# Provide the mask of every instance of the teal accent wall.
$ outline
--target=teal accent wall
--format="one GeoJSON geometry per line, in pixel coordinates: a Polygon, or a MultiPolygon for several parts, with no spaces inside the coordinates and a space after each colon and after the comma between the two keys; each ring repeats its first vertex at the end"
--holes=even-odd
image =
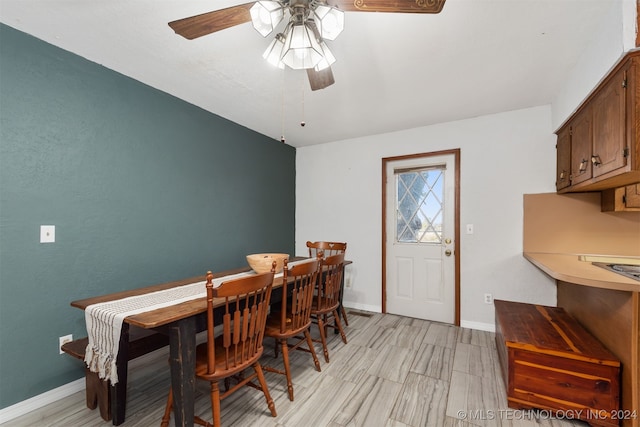
{"type": "Polygon", "coordinates": [[[83,312],[68,305],[73,300],[150,285],[246,265],[245,254],[264,251],[294,253],[295,207],[295,149],[0,23],[0,409],[83,377],[82,364],[67,355],[58,355],[58,337],[71,333],[76,337],[86,336],[83,312]],[[39,244],[40,225],[56,225],[56,243],[39,244]]]}

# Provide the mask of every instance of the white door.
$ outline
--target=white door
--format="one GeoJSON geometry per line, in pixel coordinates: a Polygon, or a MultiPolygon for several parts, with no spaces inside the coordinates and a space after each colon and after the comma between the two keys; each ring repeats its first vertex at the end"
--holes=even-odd
{"type": "Polygon", "coordinates": [[[422,319],[450,323],[456,322],[455,262],[455,216],[456,162],[455,154],[438,155],[386,161],[386,219],[385,223],[386,237],[385,245],[386,263],[386,312],[422,319]]]}

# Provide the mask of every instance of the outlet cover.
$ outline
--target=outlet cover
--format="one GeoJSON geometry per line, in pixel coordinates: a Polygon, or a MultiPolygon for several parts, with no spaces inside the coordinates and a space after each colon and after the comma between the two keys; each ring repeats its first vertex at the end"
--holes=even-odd
{"type": "Polygon", "coordinates": [[[73,336],[74,335],[71,334],[67,335],[59,337],[59,354],[64,354],[64,352],[61,347],[62,347],[63,344],[73,341],[73,336]]]}
{"type": "Polygon", "coordinates": [[[40,243],[51,243],[55,242],[55,226],[53,225],[41,225],[40,230],[40,243]]]}

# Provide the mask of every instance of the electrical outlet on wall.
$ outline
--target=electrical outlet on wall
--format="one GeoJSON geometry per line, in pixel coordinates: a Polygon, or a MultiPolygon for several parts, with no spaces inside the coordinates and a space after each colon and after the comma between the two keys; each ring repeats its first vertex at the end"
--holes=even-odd
{"type": "Polygon", "coordinates": [[[485,304],[492,304],[493,302],[493,298],[492,294],[488,293],[485,293],[484,296],[484,300],[485,304]]]}
{"type": "Polygon", "coordinates": [[[41,225],[40,230],[40,242],[43,243],[51,243],[55,242],[55,225],[41,225]]]}
{"type": "Polygon", "coordinates": [[[62,345],[68,342],[74,341],[73,340],[73,336],[74,335],[70,334],[68,335],[67,335],[59,337],[59,354],[63,354],[64,352],[62,349],[62,345]]]}

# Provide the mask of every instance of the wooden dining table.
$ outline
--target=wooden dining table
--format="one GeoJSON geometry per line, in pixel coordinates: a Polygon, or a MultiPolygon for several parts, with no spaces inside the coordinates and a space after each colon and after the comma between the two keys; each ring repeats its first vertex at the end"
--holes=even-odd
{"type": "MultiPolygon", "coordinates": [[[[119,350],[116,360],[119,381],[110,388],[113,425],[120,425],[125,419],[129,336],[127,331],[132,326],[156,331],[169,336],[169,363],[174,403],[175,426],[192,426],[194,418],[195,378],[195,354],[197,333],[206,330],[206,315],[207,309],[206,296],[166,307],[136,314],[125,317],[122,329],[119,350]]],[[[203,275],[156,285],[73,301],[71,306],[84,310],[91,305],[154,292],[205,281],[207,277],[203,275]]],[[[281,301],[282,276],[275,278],[273,284],[272,303],[281,301]]],[[[213,279],[251,271],[249,266],[215,273],[213,279]]],[[[289,261],[302,261],[306,257],[291,257],[289,261]]],[[[221,307],[224,301],[220,300],[216,304],[221,307]]],[[[345,265],[351,264],[351,261],[345,261],[345,265]]]]}

